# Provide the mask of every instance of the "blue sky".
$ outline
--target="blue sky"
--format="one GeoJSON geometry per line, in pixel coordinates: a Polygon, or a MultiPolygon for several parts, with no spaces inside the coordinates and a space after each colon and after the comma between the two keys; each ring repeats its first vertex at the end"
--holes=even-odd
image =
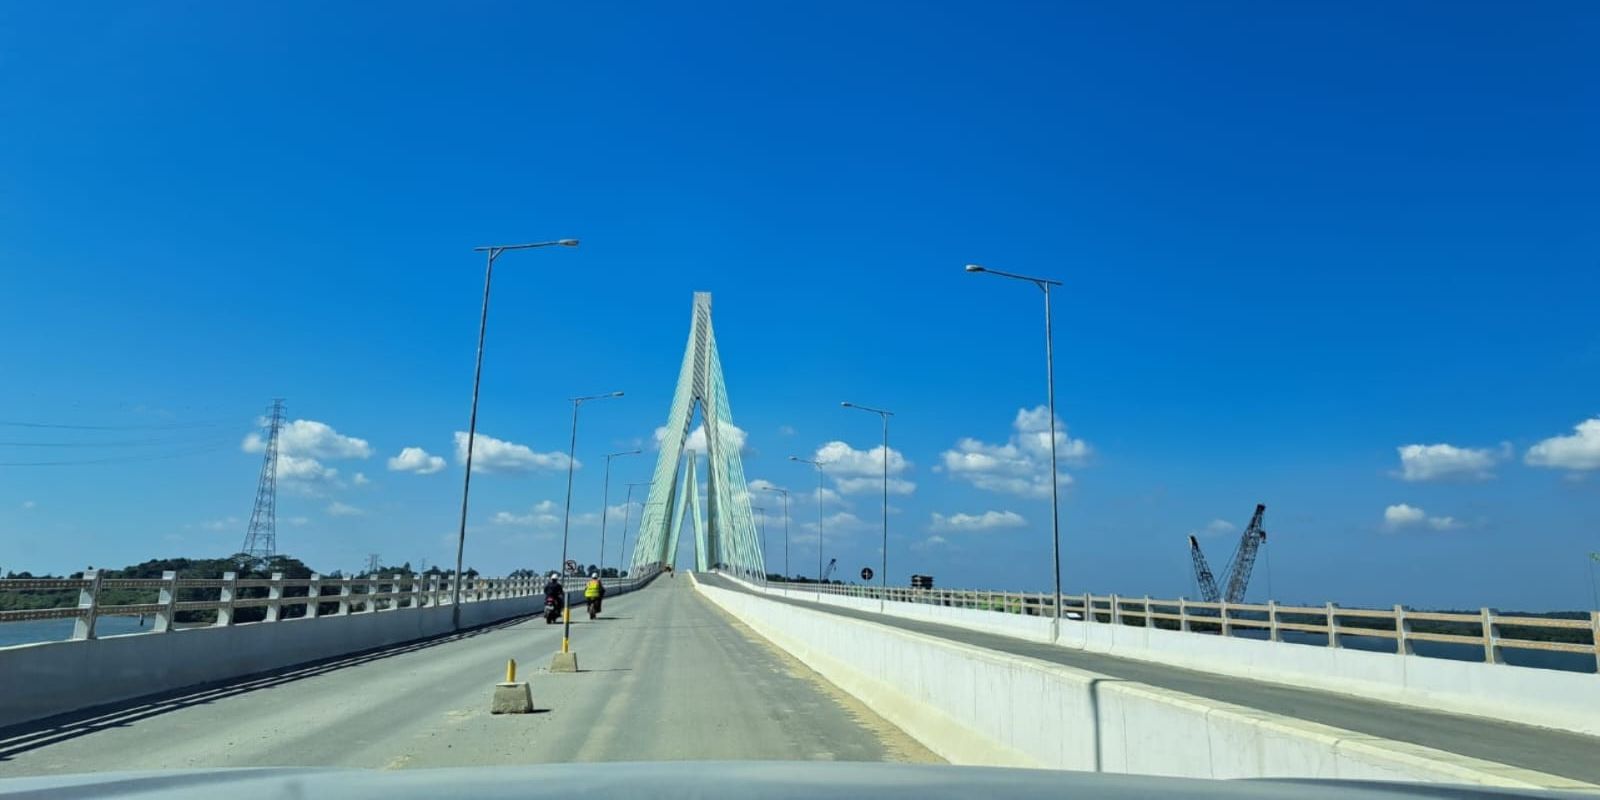
{"type": "MultiPolygon", "coordinates": [[[[241,444],[270,398],[282,395],[300,426],[298,478],[284,482],[279,545],[324,570],[355,568],[373,551],[390,561],[451,561],[462,473],[451,437],[465,428],[483,267],[473,245],[579,236],[582,248],[507,254],[497,270],[478,430],[514,446],[474,484],[467,562],[487,572],[555,561],[569,396],[621,389],[627,397],[585,407],[579,441],[573,552],[594,561],[603,453],[644,446],[665,420],[696,290],[713,291],[720,348],[749,477],[804,491],[814,474],[784,459],[826,448],[872,465],[877,419],[838,408],[842,399],[896,410],[892,444],[914,489],[892,498],[891,579],[928,571],[944,586],[1047,587],[1050,506],[1036,495],[1040,464],[1013,423],[1044,400],[1040,295],[1028,286],[961,272],[966,262],[1055,277],[1058,412],[1080,455],[1063,498],[1065,589],[1167,596],[1191,592],[1185,534],[1198,530],[1214,565],[1226,559],[1255,502],[1267,503],[1272,593],[1283,601],[1575,608],[1589,604],[1585,552],[1600,549],[1600,421],[1600,363],[1600,95],[1600,11],[1586,3],[1494,4],[938,4],[386,5],[107,3],[5,6],[0,23],[0,422],[113,427],[111,431],[0,425],[0,568],[58,571],[238,548],[260,459],[241,444]],[[388,468],[407,446],[447,461],[428,475],[388,468]]],[[[830,504],[829,551],[849,574],[877,560],[877,491],[859,483],[830,504]]],[[[814,496],[794,499],[791,556],[796,571],[815,563],[814,496]]],[[[614,461],[612,505],[652,464],[636,456],[614,461]]],[[[1250,596],[1266,595],[1265,561],[1250,596]]]]}

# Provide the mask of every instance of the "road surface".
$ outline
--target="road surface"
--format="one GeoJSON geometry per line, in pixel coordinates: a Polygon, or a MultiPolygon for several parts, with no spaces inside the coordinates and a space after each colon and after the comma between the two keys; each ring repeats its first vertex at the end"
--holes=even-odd
{"type": "MultiPolygon", "coordinates": [[[[1353,731],[1593,783],[1600,784],[1600,738],[1477,717],[1422,710],[1328,692],[1265,683],[1076,650],[960,628],[802,600],[762,595],[772,600],[897,627],[988,649],[1062,664],[1102,674],[1353,731]]],[[[722,576],[697,573],[696,577],[709,585],[739,591],[749,591],[722,576]]]]}
{"type": "Polygon", "coordinates": [[[574,619],[573,640],[582,673],[552,674],[543,671],[559,645],[561,628],[535,619],[394,648],[317,666],[40,726],[0,730],[0,777],[111,770],[213,767],[306,766],[405,768],[582,761],[752,759],[938,762],[937,757],[723,613],[694,591],[688,579],[661,578],[645,590],[609,601],[601,620],[574,619]],[[488,712],[492,684],[502,678],[507,658],[518,659],[540,714],[491,716],[488,712]]]}

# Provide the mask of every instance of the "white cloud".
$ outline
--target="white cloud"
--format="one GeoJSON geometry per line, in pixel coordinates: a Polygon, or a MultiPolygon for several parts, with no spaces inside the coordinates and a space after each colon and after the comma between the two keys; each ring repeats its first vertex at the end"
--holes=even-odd
{"type": "MultiPolygon", "coordinates": [[[[320,459],[364,459],[371,455],[371,447],[366,440],[341,434],[324,422],[301,419],[287,423],[280,429],[278,450],[277,475],[279,479],[287,482],[290,489],[310,494],[319,493],[311,484],[333,482],[339,470],[324,465],[320,459]]],[[[252,432],[246,436],[241,444],[242,449],[249,453],[262,453],[265,449],[265,439],[260,432],[252,432]]],[[[264,427],[267,420],[261,419],[257,422],[264,427]]]]}
{"type": "MultiPolygon", "coordinates": [[[[942,453],[942,467],[950,474],[985,490],[1031,497],[1046,497],[1050,496],[1049,457],[1051,440],[1049,432],[1049,414],[1044,406],[1020,409],[1013,421],[1013,433],[1005,444],[989,444],[968,436],[957,441],[956,447],[942,453]]],[[[1081,464],[1092,452],[1085,440],[1069,438],[1064,422],[1056,418],[1056,444],[1058,461],[1081,464]]],[[[1056,476],[1059,484],[1071,483],[1071,477],[1064,472],[1056,476]]]]}
{"type": "Polygon", "coordinates": [[[21,503],[21,508],[25,510],[30,510],[36,508],[37,505],[35,501],[30,500],[26,500],[21,503]]]}
{"type": "Polygon", "coordinates": [[[387,467],[390,471],[405,472],[411,472],[421,475],[433,474],[444,469],[447,461],[442,457],[430,454],[420,447],[405,447],[395,456],[388,459],[387,467]]]}
{"type": "Polygon", "coordinates": [[[364,473],[360,472],[356,472],[351,481],[356,485],[366,485],[370,483],[370,481],[364,473]]]}
{"type": "Polygon", "coordinates": [[[1013,511],[998,511],[990,510],[977,515],[960,513],[947,516],[937,513],[931,515],[930,529],[935,531],[954,532],[978,532],[1021,527],[1026,525],[1025,518],[1013,511]]]}
{"type": "Polygon", "coordinates": [[[1585,470],[1600,469],[1600,416],[1579,422],[1575,427],[1573,435],[1548,438],[1533,445],[1525,454],[1525,463],[1535,466],[1573,470],[1585,470]]]}
{"type": "Polygon", "coordinates": [[[302,516],[288,517],[285,522],[290,525],[296,527],[302,527],[309,523],[309,518],[302,516]]]}
{"type": "Polygon", "coordinates": [[[1400,527],[1420,523],[1426,518],[1425,512],[1421,509],[1403,503],[1387,506],[1384,512],[1384,522],[1391,527],[1400,527]]]}
{"type": "Polygon", "coordinates": [[[339,470],[324,466],[318,459],[290,455],[280,451],[277,462],[277,475],[280,480],[309,483],[315,482],[330,481],[337,476],[339,470]]]}
{"type": "Polygon", "coordinates": [[[517,513],[505,511],[497,512],[490,520],[492,524],[513,526],[532,527],[541,530],[558,530],[562,521],[561,506],[550,499],[537,502],[527,513],[517,513]]]}
{"type": "MultiPolygon", "coordinates": [[[[824,522],[823,533],[830,537],[837,535],[876,530],[880,530],[878,521],[868,522],[864,521],[851,512],[845,511],[840,511],[825,516],[824,522]]],[[[801,522],[798,527],[810,533],[804,538],[814,541],[817,528],[817,524],[814,519],[808,522],[801,522]]]]}
{"type": "MultiPolygon", "coordinates": [[[[740,453],[746,450],[747,432],[737,426],[727,422],[720,422],[719,427],[722,444],[735,446],[740,453]]],[[[685,439],[684,449],[703,455],[708,452],[705,427],[703,424],[695,428],[685,439]]],[[[668,434],[666,426],[655,428],[653,436],[655,446],[658,450],[668,434]]]]}
{"type": "Polygon", "coordinates": [[[1213,536],[1239,530],[1234,524],[1222,519],[1213,519],[1200,529],[1190,531],[1190,535],[1199,536],[1213,536]]]}
{"type": "Polygon", "coordinates": [[[360,516],[366,514],[363,510],[341,502],[335,501],[327,506],[325,512],[331,516],[360,516]]]}
{"type": "Polygon", "coordinates": [[[786,424],[780,426],[778,430],[779,435],[784,436],[794,436],[797,432],[795,428],[786,424]]]}
{"type": "MultiPolygon", "coordinates": [[[[791,513],[795,512],[803,504],[814,504],[818,502],[819,490],[815,485],[807,488],[789,488],[791,513]]],[[[820,499],[825,506],[833,508],[850,508],[854,505],[832,488],[822,487],[820,491],[820,499]]],[[[782,488],[765,479],[757,479],[746,482],[751,492],[752,502],[758,502],[762,496],[768,494],[767,490],[773,488],[782,488]]],[[[772,501],[782,505],[781,496],[772,494],[772,501]]]]}
{"type": "Polygon", "coordinates": [[[1437,531],[1455,530],[1464,526],[1451,516],[1428,516],[1422,508],[1402,503],[1386,507],[1384,514],[1384,526],[1391,530],[1396,530],[1423,525],[1437,531]]]}
{"type": "MultiPolygon", "coordinates": [[[[339,459],[363,459],[371,456],[371,447],[366,440],[341,434],[324,422],[301,419],[287,423],[279,431],[279,453],[314,458],[339,459]]],[[[265,438],[257,431],[246,436],[242,446],[246,452],[259,453],[265,449],[265,438]]],[[[264,427],[266,421],[260,420],[264,427]]]]}
{"type": "Polygon", "coordinates": [[[1399,477],[1408,481],[1424,481],[1462,479],[1482,480],[1493,477],[1491,469],[1497,459],[1496,451],[1485,448],[1462,448],[1447,444],[1409,444],[1397,448],[1401,462],[1402,469],[1399,477]]]}
{"type": "Polygon", "coordinates": [[[924,551],[939,548],[947,544],[947,540],[943,537],[939,535],[932,535],[923,540],[911,544],[912,549],[918,551],[924,551]]]}
{"type": "Polygon", "coordinates": [[[243,524],[239,518],[231,516],[225,518],[207,521],[201,524],[201,527],[210,531],[221,531],[232,530],[239,527],[243,524]]]}
{"type": "MultiPolygon", "coordinates": [[[[840,492],[850,494],[881,491],[883,487],[883,472],[885,465],[884,448],[880,445],[867,450],[857,450],[845,442],[834,440],[816,449],[813,459],[822,463],[825,474],[832,479],[840,492]]],[[[916,484],[899,476],[907,470],[911,463],[898,451],[888,448],[887,467],[889,475],[888,490],[891,494],[905,495],[914,492],[916,484]]]]}
{"type": "MultiPolygon", "coordinates": [[[[495,438],[479,432],[473,442],[473,471],[482,473],[503,472],[564,471],[568,466],[568,455],[560,452],[538,453],[527,446],[495,438]]],[[[467,455],[467,433],[458,431],[454,435],[457,463],[464,463],[467,455]]],[[[581,469],[581,461],[574,461],[573,466],[581,469]]]]}

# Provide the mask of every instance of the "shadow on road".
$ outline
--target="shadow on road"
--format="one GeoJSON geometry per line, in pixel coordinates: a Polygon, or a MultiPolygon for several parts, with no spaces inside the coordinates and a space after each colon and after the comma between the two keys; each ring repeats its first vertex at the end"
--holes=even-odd
{"type": "Polygon", "coordinates": [[[526,615],[463,631],[265,672],[241,678],[197,686],[102,706],[0,729],[0,764],[18,754],[108,729],[123,727],[171,712],[348,668],[361,666],[392,657],[469,639],[520,624],[539,615],[526,615]]]}

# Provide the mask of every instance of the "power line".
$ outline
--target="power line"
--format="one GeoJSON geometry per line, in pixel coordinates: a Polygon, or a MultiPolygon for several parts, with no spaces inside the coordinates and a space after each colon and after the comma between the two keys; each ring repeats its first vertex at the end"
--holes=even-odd
{"type": "Polygon", "coordinates": [[[64,442],[54,441],[0,441],[0,447],[49,447],[72,448],[121,447],[132,447],[162,445],[182,445],[219,443],[227,440],[210,437],[203,439],[153,439],[131,440],[64,442]]]}
{"type": "Polygon", "coordinates": [[[72,466],[117,463],[127,463],[178,458],[220,451],[228,448],[230,444],[218,444],[205,447],[189,449],[171,453],[123,456],[114,456],[102,458],[70,460],[0,462],[0,467],[29,467],[72,466]]]}
{"type": "Polygon", "coordinates": [[[45,429],[117,431],[140,430],[180,430],[220,426],[233,423],[223,421],[163,424],[159,425],[82,425],[0,420],[0,426],[45,429]]]}

